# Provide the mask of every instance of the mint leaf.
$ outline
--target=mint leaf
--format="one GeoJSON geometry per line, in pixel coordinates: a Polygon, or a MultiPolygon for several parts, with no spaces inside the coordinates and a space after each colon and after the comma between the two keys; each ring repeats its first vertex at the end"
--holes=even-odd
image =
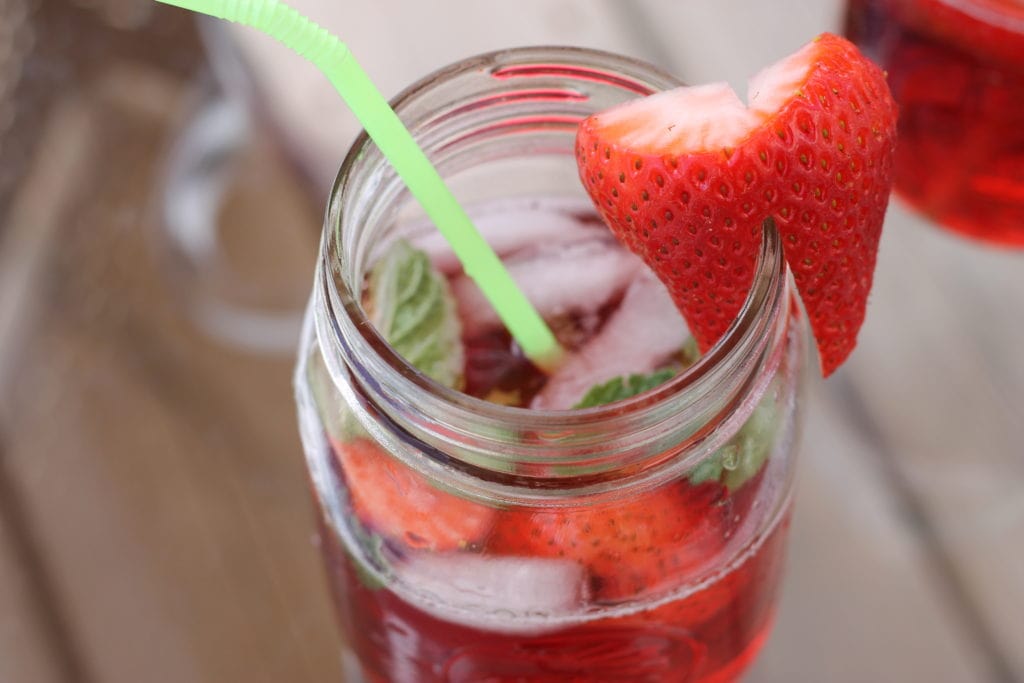
{"type": "MultiPolygon", "coordinates": [[[[745,423],[729,442],[694,468],[688,478],[691,484],[696,485],[710,481],[719,481],[731,491],[735,491],[758,473],[767,459],[774,444],[778,425],[777,402],[768,395],[753,411],[745,423]]],[[[586,408],[602,405],[634,396],[656,387],[675,376],[676,371],[670,367],[647,375],[634,374],[627,377],[618,377],[591,388],[575,408],[586,408]]]]}
{"type": "Polygon", "coordinates": [[[574,407],[574,409],[588,408],[606,404],[632,397],[656,387],[671,379],[677,372],[669,367],[648,375],[634,374],[627,377],[617,377],[604,383],[592,387],[574,407]]]}
{"type": "Polygon", "coordinates": [[[754,409],[747,421],[730,441],[694,469],[689,478],[692,484],[696,485],[708,481],[721,481],[731,492],[738,489],[761,470],[773,447],[778,426],[776,403],[769,397],[754,409]]]}
{"type": "Polygon", "coordinates": [[[691,484],[695,486],[708,481],[717,481],[721,478],[723,470],[723,464],[718,452],[717,452],[699,464],[690,474],[688,478],[691,484]]]}
{"type": "Polygon", "coordinates": [[[345,554],[362,585],[373,592],[387,585],[382,576],[388,564],[384,558],[385,544],[382,538],[377,534],[365,529],[359,520],[355,518],[349,528],[356,540],[356,550],[344,548],[345,554]],[[365,553],[366,557],[361,557],[360,550],[365,553]]]}
{"type": "MultiPolygon", "coordinates": [[[[461,328],[455,307],[455,302],[446,280],[433,266],[427,255],[402,239],[393,244],[370,271],[368,291],[364,303],[370,321],[393,349],[415,368],[437,382],[451,388],[460,389],[463,381],[464,351],[461,341],[461,328]]],[[[348,559],[361,583],[371,591],[384,587],[390,569],[386,545],[381,536],[364,526],[357,515],[353,515],[349,528],[356,541],[357,551],[347,551],[348,559]]],[[[340,418],[337,429],[349,439],[367,434],[350,409],[339,406],[340,418]]],[[[329,402],[332,395],[314,385],[314,391],[322,396],[317,402],[321,405],[337,405],[339,401],[329,402]]],[[[326,367],[321,374],[326,375],[326,367]]]]}
{"type": "Polygon", "coordinates": [[[723,483],[732,491],[736,490],[759,472],[770,454],[775,441],[778,424],[776,402],[769,396],[757,406],[732,442],[720,451],[723,470],[723,483]]]}
{"type": "Polygon", "coordinates": [[[370,275],[369,299],[367,305],[370,319],[389,344],[413,366],[442,385],[457,389],[461,388],[463,380],[464,352],[460,339],[461,331],[453,297],[443,276],[436,271],[425,253],[415,249],[405,240],[396,242],[373,268],[370,275]]]}

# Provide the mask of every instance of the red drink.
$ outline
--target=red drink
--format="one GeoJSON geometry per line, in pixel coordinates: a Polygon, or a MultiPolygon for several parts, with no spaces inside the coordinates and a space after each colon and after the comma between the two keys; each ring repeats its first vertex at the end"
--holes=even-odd
{"type": "MultiPolygon", "coordinates": [[[[364,466],[387,456],[365,434],[338,423],[323,428],[331,490],[349,492],[340,514],[346,527],[337,530],[326,513],[321,528],[329,575],[345,637],[370,681],[460,682],[491,681],[681,681],[699,683],[734,681],[755,657],[770,630],[782,567],[788,518],[789,425],[777,393],[784,380],[762,398],[744,428],[718,454],[774,451],[773,457],[757,461],[745,477],[680,475],[651,491],[608,503],[578,503],[564,509],[525,504],[488,507],[436,489],[404,466],[390,462],[387,477],[367,476],[364,466]],[[580,541],[614,543],[600,528],[608,523],[624,526],[635,522],[641,527],[639,544],[658,544],[666,570],[619,571],[618,563],[648,562],[646,553],[632,554],[630,544],[612,546],[613,558],[548,545],[536,535],[567,527],[575,531],[559,537],[565,546],[580,541]],[[391,513],[404,497],[416,498],[426,491],[428,509],[413,511],[445,518],[445,509],[460,509],[453,523],[474,538],[449,544],[435,525],[391,513]],[[403,495],[378,503],[374,489],[394,482],[403,495]],[[651,532],[644,526],[665,519],[672,533],[651,532]],[[667,509],[668,513],[650,520],[632,510],[667,509]],[[593,534],[575,533],[593,525],[593,534]]],[[[503,255],[513,273],[531,270],[560,254],[563,268],[591,268],[629,257],[606,233],[585,202],[530,199],[487,206],[475,214],[477,225],[490,234],[494,217],[559,233],[562,245],[537,247],[525,236],[504,245],[503,255]]],[[[466,391],[525,407],[546,402],[565,403],[552,388],[568,379],[558,372],[550,379],[520,355],[503,328],[486,326],[487,316],[460,298],[464,329],[472,335],[465,343],[466,391]]],[[[621,291],[574,293],[551,308],[565,313],[547,318],[565,346],[579,357],[598,349],[624,318],[651,332],[651,311],[636,313],[635,281],[621,291]]],[[[438,267],[447,268],[450,289],[462,293],[462,272],[442,253],[434,253],[438,267]]],[[[639,354],[627,361],[643,369],[650,363],[639,354]]],[[[687,362],[669,352],[661,364],[687,362]]],[[[559,484],[570,491],[578,484],[569,477],[559,484]]],[[[684,332],[684,324],[670,305],[668,312],[684,332]]]]}
{"type": "Polygon", "coordinates": [[[963,234],[1006,246],[1024,246],[1024,5],[1014,0],[850,0],[846,20],[846,33],[887,71],[891,90],[900,107],[895,186],[901,196],[931,218],[963,234]]]}
{"type": "Polygon", "coordinates": [[[766,240],[748,304],[734,328],[707,357],[694,362],[685,323],[663,286],[598,220],[575,175],[572,141],[578,121],[594,110],[672,83],[650,68],[604,54],[570,50],[523,50],[472,60],[407,93],[397,108],[416,122],[463,204],[570,354],[550,376],[524,361],[497,319],[430,226],[402,213],[400,184],[371,149],[357,145],[346,161],[331,206],[324,250],[296,380],[303,439],[321,519],[321,533],[328,573],[346,643],[366,678],[375,683],[602,681],[722,682],[735,681],[757,654],[770,629],[783,561],[792,483],[799,386],[805,356],[802,314],[795,303],[776,234],[766,240]],[[631,398],[614,393],[585,410],[572,410],[581,399],[632,374],[665,382],[631,398]],[[442,322],[456,317],[462,331],[456,354],[442,322]]]}
{"type": "MultiPolygon", "coordinates": [[[[426,540],[388,531],[393,521],[355,490],[367,483],[360,473],[350,478],[352,453],[374,448],[368,441],[337,443],[336,435],[327,435],[334,444],[330,458],[337,488],[350,490],[354,503],[343,515],[354,526],[353,539],[374,538],[375,557],[368,563],[326,526],[322,527],[331,580],[346,638],[370,680],[432,682],[609,680],[614,681],[732,681],[753,660],[770,628],[782,565],[789,505],[776,499],[786,458],[761,465],[753,476],[731,490],[722,478],[705,482],[683,477],[598,513],[594,504],[559,511],[529,506],[498,509],[472,544],[434,554],[422,552],[426,540]],[[609,583],[625,574],[591,554],[553,551],[526,538],[559,524],[601,526],[597,520],[629,522],[622,509],[662,505],[666,500],[681,523],[679,565],[664,572],[655,583],[611,589],[609,583]],[[461,609],[455,605],[468,600],[478,603],[461,609]],[[520,590],[533,593],[524,603],[520,590]],[[585,570],[575,562],[589,559],[585,570]]],[[[589,267],[629,257],[610,237],[586,203],[532,199],[489,206],[475,212],[478,226],[491,235],[494,214],[520,225],[561,227],[562,246],[537,248],[526,237],[504,245],[503,254],[513,272],[521,272],[561,254],[562,268],[589,267]]],[[[552,397],[546,376],[516,352],[508,333],[499,327],[481,329],[466,301],[460,302],[471,337],[466,344],[467,391],[481,398],[497,396],[524,407],[552,397]]],[[[636,302],[616,291],[592,301],[591,292],[577,293],[563,315],[548,319],[569,351],[584,352],[636,302]]],[[[451,290],[460,293],[461,270],[442,254],[435,254],[439,267],[448,267],[451,290]]],[[[560,274],[556,279],[570,286],[574,279],[560,274]]],[[[595,529],[593,542],[609,540],[595,529]]]]}
{"type": "MultiPolygon", "coordinates": [[[[664,681],[702,683],[735,681],[754,659],[770,630],[783,562],[788,519],[785,515],[762,536],[758,537],[725,574],[707,585],[685,587],[678,598],[653,607],[637,606],[634,610],[607,609],[608,616],[602,616],[599,609],[557,621],[509,617],[506,625],[488,629],[461,624],[454,618],[440,618],[387,588],[367,580],[367,567],[356,568],[356,560],[344,551],[335,535],[325,529],[321,536],[325,540],[331,582],[345,639],[357,656],[368,679],[380,683],[397,680],[424,682],[476,683],[482,681],[528,681],[532,683],[571,681],[664,681]]],[[[727,524],[718,528],[719,538],[727,539],[727,524]]],[[[717,551],[726,552],[724,540],[717,551]]]]}

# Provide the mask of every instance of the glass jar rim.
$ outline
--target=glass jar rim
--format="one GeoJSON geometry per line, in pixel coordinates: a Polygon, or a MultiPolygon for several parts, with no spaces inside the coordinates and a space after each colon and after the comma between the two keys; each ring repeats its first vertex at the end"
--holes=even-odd
{"type": "MultiPolygon", "coordinates": [[[[481,431],[475,437],[504,425],[527,425],[547,463],[552,463],[550,448],[562,435],[599,424],[613,430],[630,420],[645,419],[648,426],[671,419],[691,419],[707,396],[733,396],[751,392],[752,377],[736,377],[737,372],[751,374],[752,360],[777,332],[777,321],[788,302],[786,295],[788,273],[778,232],[767,228],[754,274],[753,283],[740,313],[723,337],[691,367],[655,389],[619,402],[585,409],[552,411],[495,404],[443,386],[417,371],[390,347],[369,320],[361,304],[359,291],[353,291],[338,271],[345,258],[337,242],[342,220],[339,203],[371,144],[364,131],[351,148],[334,183],[324,229],[317,284],[324,307],[317,314],[316,330],[322,346],[345,349],[345,356],[373,359],[374,378],[359,374],[360,367],[351,368],[362,382],[369,382],[383,394],[401,396],[429,413],[431,406],[442,408],[459,423],[481,431]]],[[[651,81],[667,88],[680,84],[675,78],[641,61],[602,51],[569,47],[529,47],[496,51],[472,57],[442,69],[414,83],[391,102],[398,113],[437,82],[483,68],[500,77],[532,76],[544,73],[587,79],[603,77],[607,68],[614,85],[642,95],[654,92],[651,81]]]]}

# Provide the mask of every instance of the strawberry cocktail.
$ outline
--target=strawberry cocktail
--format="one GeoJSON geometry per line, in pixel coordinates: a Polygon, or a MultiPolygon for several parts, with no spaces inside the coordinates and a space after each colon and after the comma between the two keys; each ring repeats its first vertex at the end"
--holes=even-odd
{"type": "MultiPolygon", "coordinates": [[[[328,432],[332,478],[349,492],[346,515],[357,539],[371,539],[374,556],[362,566],[339,534],[323,529],[332,583],[347,640],[371,681],[731,680],[754,657],[770,626],[782,563],[788,516],[793,415],[782,402],[794,399],[800,364],[801,339],[785,339],[800,328],[786,320],[788,304],[775,300],[773,326],[781,338],[758,376],[768,384],[746,398],[754,405],[732,414],[744,424],[700,464],[661,474],[649,459],[685,456],[680,435],[664,436],[667,446],[650,451],[607,423],[646,412],[637,405],[582,421],[578,431],[591,430],[624,444],[616,449],[590,444],[564,462],[575,434],[548,435],[534,458],[505,462],[522,473],[494,478],[492,495],[475,501],[439,487],[391,460],[382,447],[357,428],[340,424],[328,432]],[[634,450],[638,467],[656,479],[642,486],[616,462],[594,462],[634,450]],[[516,496],[510,501],[493,498],[503,488],[516,496]]],[[[567,291],[587,278],[586,269],[599,270],[609,286],[575,291],[552,308],[543,307],[570,356],[563,371],[546,376],[517,353],[507,333],[464,291],[464,276],[455,272],[447,278],[464,337],[463,390],[490,401],[519,406],[598,406],[670,380],[693,365],[695,348],[665,288],[613,240],[587,203],[547,199],[470,208],[477,223],[487,232],[495,223],[530,226],[557,246],[506,242],[506,261],[516,277],[530,271],[564,284],[567,291]],[[602,381],[617,369],[643,373],[602,381]]],[[[527,415],[515,415],[506,422],[528,429],[540,426],[527,415]]],[[[511,433],[491,448],[523,447],[511,433]]],[[[785,292],[776,261],[772,298],[785,292]]],[[[409,245],[398,243],[399,260],[417,258],[409,245]]],[[[369,295],[376,307],[373,285],[386,286],[371,274],[369,295]]]]}
{"type": "Polygon", "coordinates": [[[722,85],[687,88],[647,65],[605,53],[557,48],[511,50],[466,60],[408,89],[394,105],[565,350],[560,361],[542,369],[527,360],[436,229],[421,216],[378,151],[363,138],[346,158],[332,197],[296,379],[302,434],[320,515],[320,537],[349,658],[368,681],[645,681],[736,681],[763,645],[774,616],[790,510],[800,397],[810,327],[826,375],[850,353],[863,318],[890,181],[894,112],[881,72],[843,39],[825,35],[755,78],[749,107],[722,85]]]}
{"type": "Polygon", "coordinates": [[[1002,245],[1024,247],[1024,4],[1017,0],[850,0],[847,11],[846,33],[887,71],[892,92],[900,107],[899,140],[896,157],[896,189],[910,204],[934,220],[961,233],[1002,245]]]}

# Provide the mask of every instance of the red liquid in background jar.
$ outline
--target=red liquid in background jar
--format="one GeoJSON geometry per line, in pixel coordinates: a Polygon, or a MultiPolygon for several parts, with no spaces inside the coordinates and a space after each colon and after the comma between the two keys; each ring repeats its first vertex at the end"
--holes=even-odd
{"type": "Polygon", "coordinates": [[[928,217],[960,233],[999,245],[1024,247],[1024,5],[1014,0],[849,0],[846,18],[846,34],[887,71],[889,84],[900,109],[894,185],[899,195],[928,217]]]}
{"type": "MultiPolygon", "coordinates": [[[[370,524],[360,525],[356,508],[343,511],[351,526],[336,532],[324,516],[320,528],[330,581],[346,645],[356,654],[366,679],[375,683],[551,683],[569,681],[724,683],[736,680],[756,656],[770,631],[782,570],[788,523],[788,503],[774,504],[781,485],[770,461],[735,491],[716,480],[695,484],[686,479],[670,483],[674,515],[695,522],[687,539],[698,559],[693,565],[668,572],[672,587],[654,594],[601,600],[601,577],[589,574],[576,561],[503,555],[493,533],[476,545],[432,554],[410,539],[384,538],[370,524]],[[467,596],[448,586],[472,581],[501,583],[506,575],[513,584],[506,603],[473,609],[449,607],[467,596]],[[370,537],[390,575],[376,572],[353,551],[370,537]],[[553,613],[540,605],[552,601],[553,613]]],[[[531,200],[496,204],[484,209],[518,216],[521,222],[556,222],[565,228],[541,244],[506,245],[502,257],[512,265],[558,263],[557,276],[576,286],[587,271],[624,269],[623,290],[639,270],[616,260],[625,254],[585,202],[531,200]]],[[[467,320],[473,314],[463,315],[466,392],[478,397],[521,406],[529,405],[550,380],[521,355],[505,329],[467,320]]],[[[561,300],[545,315],[565,349],[579,352],[599,336],[633,299],[621,291],[600,294],[586,286],[575,300],[561,300]]],[[[330,459],[337,489],[348,489],[339,449],[346,445],[334,443],[330,459]]],[[[528,518],[546,511],[496,509],[494,529],[511,515],[528,518]]],[[[460,267],[437,257],[455,291],[462,274],[460,267]]],[[[477,212],[473,218],[486,228],[488,222],[477,212]]],[[[678,347],[687,339],[682,325],[678,347]]],[[[651,358],[635,361],[649,367],[651,358]]],[[[464,312],[467,300],[457,297],[464,312]]]]}

